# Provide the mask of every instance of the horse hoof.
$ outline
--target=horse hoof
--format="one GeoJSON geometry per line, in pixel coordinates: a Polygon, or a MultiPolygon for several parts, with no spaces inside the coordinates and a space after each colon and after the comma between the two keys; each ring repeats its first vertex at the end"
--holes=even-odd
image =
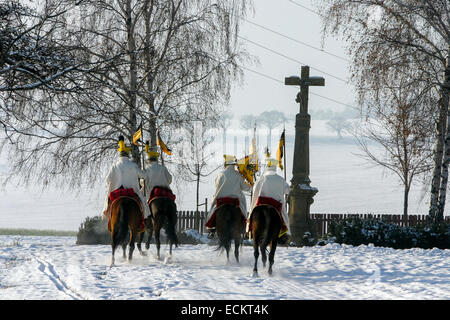
{"type": "Polygon", "coordinates": [[[259,276],[257,271],[253,271],[252,277],[254,278],[258,278],[259,276]]]}

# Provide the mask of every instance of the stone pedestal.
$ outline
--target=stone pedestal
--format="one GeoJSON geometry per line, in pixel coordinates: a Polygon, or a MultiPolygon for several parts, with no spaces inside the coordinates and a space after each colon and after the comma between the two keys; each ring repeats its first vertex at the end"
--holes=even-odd
{"type": "Polygon", "coordinates": [[[318,191],[318,189],[310,186],[310,180],[309,175],[310,171],[309,154],[309,141],[310,119],[310,115],[306,113],[300,113],[296,115],[296,130],[294,151],[293,172],[291,183],[289,198],[289,213],[291,236],[291,240],[298,244],[302,243],[302,239],[305,232],[310,232],[312,236],[315,236],[315,229],[310,220],[310,205],[314,202],[313,198],[318,191]]]}
{"type": "Polygon", "coordinates": [[[290,240],[298,244],[302,243],[302,239],[305,233],[306,232],[310,232],[312,236],[315,236],[315,229],[310,218],[310,207],[314,200],[313,198],[319,189],[305,185],[291,185],[291,190],[289,196],[289,215],[291,235],[290,240]]]}

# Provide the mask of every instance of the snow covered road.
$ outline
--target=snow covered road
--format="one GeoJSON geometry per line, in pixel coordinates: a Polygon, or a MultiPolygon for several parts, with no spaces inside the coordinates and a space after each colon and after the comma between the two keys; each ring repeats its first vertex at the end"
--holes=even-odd
{"type": "Polygon", "coordinates": [[[109,300],[147,300],[151,299],[186,300],[241,300],[356,299],[450,299],[450,250],[424,249],[398,250],[368,246],[355,247],[333,244],[322,247],[294,248],[279,247],[276,253],[273,277],[269,277],[260,264],[260,277],[252,278],[253,255],[251,247],[243,247],[240,265],[231,260],[228,264],[224,254],[219,254],[212,245],[182,245],[174,250],[172,261],[163,261],[168,253],[168,246],[162,245],[162,261],[155,260],[155,249],[152,245],[147,256],[140,256],[136,249],[132,263],[124,261],[121,257],[121,249],[117,251],[116,266],[110,269],[110,246],[105,245],[83,246],[75,245],[76,237],[0,236],[0,299],[63,300],[109,300]]]}

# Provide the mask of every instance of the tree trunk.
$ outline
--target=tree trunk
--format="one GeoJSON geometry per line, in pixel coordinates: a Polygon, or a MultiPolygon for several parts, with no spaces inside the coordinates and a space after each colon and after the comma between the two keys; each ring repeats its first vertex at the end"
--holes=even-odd
{"type": "MultiPolygon", "coordinates": [[[[442,96],[440,101],[439,112],[439,116],[438,120],[436,124],[436,140],[434,152],[434,164],[431,188],[430,208],[429,213],[431,219],[435,220],[438,212],[438,207],[439,193],[441,178],[442,167],[444,151],[444,143],[445,145],[444,133],[447,128],[448,102],[446,107],[442,96]]],[[[442,95],[445,91],[441,89],[442,95]]]]}
{"type": "Polygon", "coordinates": [[[152,12],[153,12],[153,1],[146,0],[144,6],[145,4],[145,46],[144,50],[146,74],[147,74],[147,85],[148,101],[147,101],[149,110],[151,114],[149,122],[150,146],[151,151],[157,151],[157,130],[156,115],[155,104],[154,81],[154,75],[152,71],[152,63],[155,52],[150,40],[151,29],[150,25],[152,12]]]}
{"type": "Polygon", "coordinates": [[[197,173],[196,190],[196,210],[198,213],[199,203],[199,191],[200,175],[200,166],[201,165],[197,164],[197,173]]]}
{"type": "Polygon", "coordinates": [[[444,146],[445,153],[443,155],[441,170],[441,176],[439,190],[439,195],[437,208],[436,215],[436,220],[441,221],[444,216],[445,203],[446,199],[446,195],[448,180],[448,167],[450,160],[450,113],[448,112],[449,102],[450,76],[450,67],[449,63],[450,55],[450,46],[449,49],[446,61],[446,67],[444,75],[444,82],[441,88],[442,96],[442,109],[447,110],[446,137],[445,135],[444,146]]]}
{"type": "Polygon", "coordinates": [[[404,225],[407,226],[408,222],[408,209],[409,197],[410,185],[409,187],[407,183],[405,183],[404,190],[404,198],[403,213],[403,217],[404,225]]]}
{"type": "MultiPolygon", "coordinates": [[[[126,20],[127,36],[128,56],[130,61],[129,74],[128,102],[128,115],[129,119],[130,141],[132,141],[132,135],[136,132],[137,127],[136,107],[137,75],[137,67],[136,46],[134,34],[134,26],[132,17],[132,13],[131,0],[127,0],[126,7],[126,20]]],[[[140,158],[139,149],[137,145],[131,144],[131,151],[133,159],[140,167],[140,158]]]]}

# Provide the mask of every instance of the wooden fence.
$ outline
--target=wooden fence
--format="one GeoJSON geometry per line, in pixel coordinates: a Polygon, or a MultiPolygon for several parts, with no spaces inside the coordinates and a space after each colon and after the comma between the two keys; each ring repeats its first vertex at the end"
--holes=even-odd
{"type": "Polygon", "coordinates": [[[203,211],[177,211],[177,224],[176,229],[178,232],[187,229],[192,229],[197,230],[201,234],[207,231],[205,229],[206,217],[207,213],[203,211]]]}
{"type": "MultiPolygon", "coordinates": [[[[407,221],[404,221],[402,215],[394,214],[352,214],[318,213],[314,214],[310,214],[310,218],[316,228],[317,236],[323,236],[329,231],[329,227],[332,221],[337,221],[342,220],[348,217],[355,216],[362,218],[382,218],[384,221],[402,226],[408,225],[409,226],[413,226],[425,223],[429,221],[429,215],[409,215],[407,221]]],[[[177,231],[181,231],[187,229],[192,229],[196,230],[201,234],[206,233],[206,229],[205,226],[207,213],[203,211],[178,211],[177,214],[178,219],[177,224],[177,231]]],[[[450,217],[446,216],[445,220],[450,222],[450,217]]]]}

